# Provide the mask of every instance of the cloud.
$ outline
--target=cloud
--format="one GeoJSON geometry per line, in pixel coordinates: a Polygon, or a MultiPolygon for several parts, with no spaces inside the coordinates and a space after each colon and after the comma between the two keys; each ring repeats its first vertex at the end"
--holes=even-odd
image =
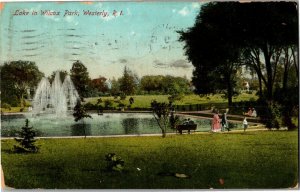
{"type": "Polygon", "coordinates": [[[100,2],[94,5],[96,6],[93,7],[98,8],[102,8],[103,4],[100,2]]]}
{"type": "Polygon", "coordinates": [[[119,59],[119,62],[122,63],[127,63],[128,62],[127,59],[121,58],[123,59],[119,59]]]}
{"type": "Polygon", "coordinates": [[[78,22],[74,20],[74,16],[67,16],[63,18],[65,19],[64,20],[69,23],[76,25],[78,25],[78,22]]]}
{"type": "Polygon", "coordinates": [[[158,68],[165,68],[169,67],[167,64],[163,63],[162,62],[158,60],[154,60],[154,64],[156,64],[154,66],[158,68]]]}
{"type": "Polygon", "coordinates": [[[131,11],[128,7],[127,9],[127,14],[125,15],[132,15],[131,11]]]}
{"type": "Polygon", "coordinates": [[[197,9],[201,8],[200,7],[200,3],[196,2],[193,2],[192,4],[192,8],[197,9]]]}
{"type": "Polygon", "coordinates": [[[187,61],[182,59],[178,59],[180,60],[177,60],[173,62],[168,63],[164,63],[158,60],[154,60],[154,67],[159,68],[179,68],[186,69],[191,67],[187,61]]]}
{"type": "Polygon", "coordinates": [[[178,12],[180,15],[185,16],[189,14],[191,12],[189,10],[186,6],[184,7],[179,11],[178,12]]]}
{"type": "Polygon", "coordinates": [[[181,68],[190,68],[191,66],[187,63],[188,62],[182,59],[181,59],[174,61],[174,62],[169,64],[170,67],[181,68]]]}
{"type": "Polygon", "coordinates": [[[60,21],[60,18],[55,16],[48,15],[44,15],[45,18],[48,19],[52,20],[56,22],[60,21]]]}

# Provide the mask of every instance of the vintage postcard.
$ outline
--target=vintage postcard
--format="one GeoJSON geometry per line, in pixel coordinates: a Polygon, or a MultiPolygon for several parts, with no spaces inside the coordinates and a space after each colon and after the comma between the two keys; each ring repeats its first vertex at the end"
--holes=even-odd
{"type": "Polygon", "coordinates": [[[188,190],[231,189],[298,189],[299,173],[299,56],[298,1],[273,1],[205,1],[0,1],[1,138],[1,189],[184,189],[188,190]]]}

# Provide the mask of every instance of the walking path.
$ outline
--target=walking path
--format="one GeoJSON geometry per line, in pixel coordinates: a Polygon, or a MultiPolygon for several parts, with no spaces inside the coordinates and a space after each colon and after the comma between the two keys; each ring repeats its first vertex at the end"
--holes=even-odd
{"type": "MultiPolygon", "coordinates": [[[[181,115],[185,115],[190,116],[194,118],[198,118],[203,119],[212,118],[213,114],[211,111],[212,110],[206,110],[204,111],[194,111],[182,112],[178,112],[175,114],[181,115]]],[[[233,122],[242,122],[245,116],[246,118],[247,116],[247,120],[249,124],[260,124],[259,121],[260,121],[259,117],[252,117],[248,116],[240,115],[227,114],[227,117],[228,121],[233,122]]]]}
{"type": "MultiPolygon", "coordinates": [[[[163,135],[160,133],[156,133],[158,134],[147,134],[123,135],[110,135],[92,136],[86,136],[86,138],[111,138],[130,137],[136,137],[155,136],[159,136],[163,135]]],[[[234,129],[230,131],[218,132],[210,132],[212,131],[206,132],[191,132],[191,134],[204,134],[202,135],[209,134],[223,134],[240,133],[244,133],[244,130],[242,129],[234,129]]],[[[84,138],[84,136],[57,136],[52,137],[36,137],[36,139],[75,139],[84,138]]],[[[250,126],[245,132],[245,133],[249,132],[262,131],[266,131],[270,130],[266,128],[261,126],[250,126]]],[[[16,137],[2,137],[1,140],[4,140],[13,139],[16,137]]],[[[175,135],[178,133],[167,133],[167,135],[175,135]]],[[[288,129],[282,128],[278,130],[281,131],[287,130],[288,129]]],[[[183,134],[188,134],[184,132],[183,134]]]]}

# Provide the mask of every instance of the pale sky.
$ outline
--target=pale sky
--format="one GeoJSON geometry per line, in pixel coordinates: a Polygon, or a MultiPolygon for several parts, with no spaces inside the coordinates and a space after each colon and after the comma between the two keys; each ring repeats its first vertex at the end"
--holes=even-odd
{"type": "Polygon", "coordinates": [[[196,17],[200,9],[201,3],[197,2],[95,2],[91,3],[77,2],[11,2],[0,5],[0,65],[7,61],[22,60],[35,61],[40,70],[47,76],[57,70],[70,70],[73,62],[78,59],[83,62],[87,68],[91,77],[95,78],[100,75],[109,78],[122,76],[124,66],[128,67],[140,77],[146,75],[170,75],[192,77],[193,65],[188,62],[183,49],[183,43],[178,42],[177,30],[185,30],[193,25],[196,17]],[[87,16],[82,13],[88,10],[92,12],[108,12],[109,16],[103,17],[103,13],[99,16],[87,16]],[[42,15],[41,12],[47,10],[61,13],[58,15],[42,15]],[[28,15],[14,15],[17,10],[28,12],[28,15]],[[73,12],[77,11],[76,15],[70,15],[64,16],[66,9],[73,12]],[[111,15],[115,9],[118,16],[111,15]],[[37,15],[32,15],[33,11],[37,11],[37,15]]]}

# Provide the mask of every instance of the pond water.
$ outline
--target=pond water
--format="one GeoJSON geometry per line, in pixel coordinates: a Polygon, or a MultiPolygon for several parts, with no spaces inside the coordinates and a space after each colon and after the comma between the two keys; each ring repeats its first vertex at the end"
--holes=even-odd
{"type": "MultiPolygon", "coordinates": [[[[29,118],[29,126],[31,126],[38,132],[37,136],[49,137],[54,136],[83,136],[85,135],[90,136],[122,135],[131,135],[150,134],[161,133],[161,130],[158,125],[152,114],[148,113],[104,113],[103,115],[91,114],[92,119],[86,117],[84,126],[80,123],[75,123],[72,115],[64,118],[59,118],[49,115],[42,115],[38,117],[32,117],[21,115],[12,115],[2,116],[1,121],[1,137],[15,137],[25,124],[25,119],[29,118]]],[[[202,119],[192,118],[188,117],[198,125],[196,131],[201,132],[206,132],[210,130],[210,119],[202,119]]],[[[174,133],[175,131],[169,128],[168,133],[174,133]]],[[[238,125],[231,125],[232,129],[238,125]]],[[[185,117],[181,117],[182,120],[185,117]]]]}

